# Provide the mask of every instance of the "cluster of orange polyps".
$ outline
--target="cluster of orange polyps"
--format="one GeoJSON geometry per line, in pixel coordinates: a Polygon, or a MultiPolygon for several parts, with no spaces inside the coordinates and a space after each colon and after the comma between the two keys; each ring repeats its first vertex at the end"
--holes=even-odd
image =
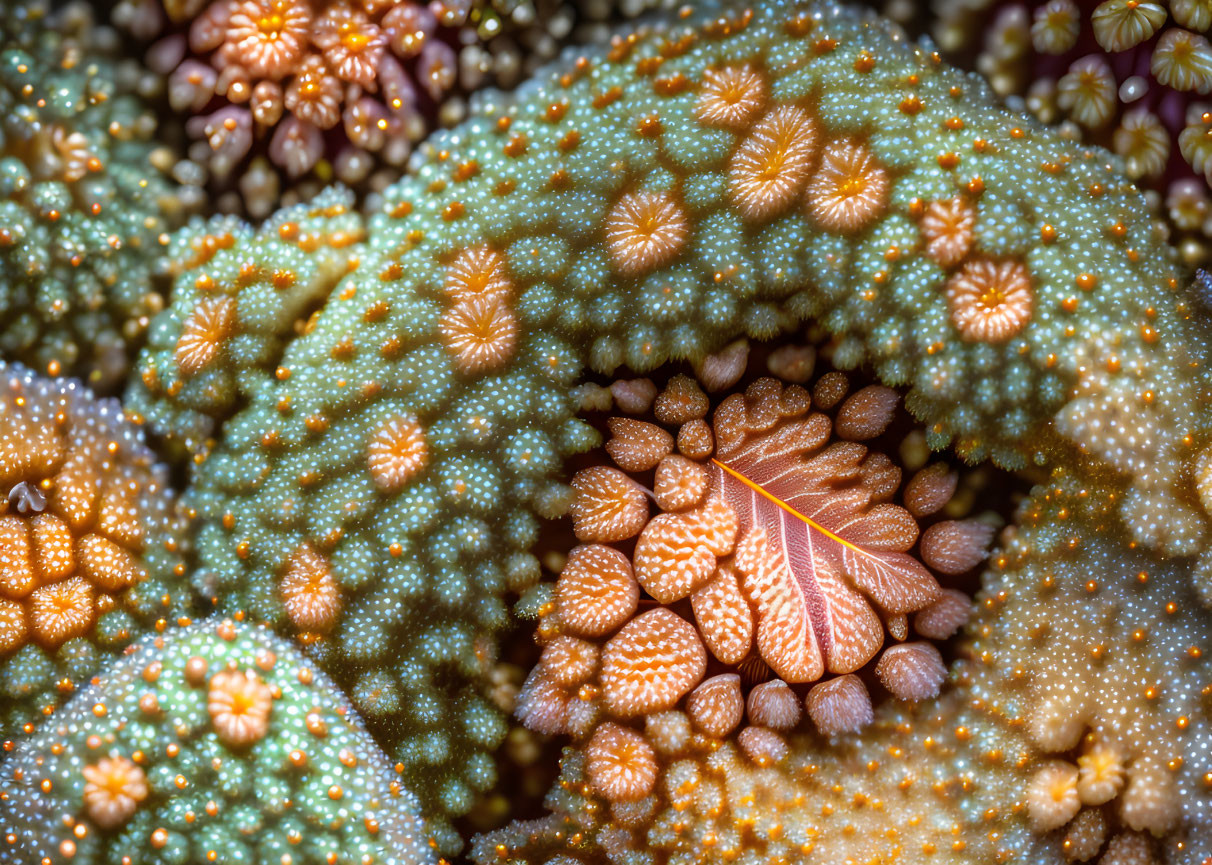
{"type": "Polygon", "coordinates": [[[981,563],[993,528],[978,520],[937,520],[921,533],[917,519],[937,516],[955,491],[958,476],[941,463],[921,468],[901,490],[902,471],[890,457],[861,443],[885,433],[898,406],[897,392],[875,384],[851,393],[846,375],[830,371],[808,388],[765,377],[721,401],[707,424],[710,401],[696,381],[674,376],[652,406],[657,423],[626,417],[610,418],[607,452],[618,467],[588,467],[574,476],[573,524],[580,544],[570,552],[538,631],[544,652],[519,697],[519,715],[535,731],[587,737],[587,770],[597,792],[615,802],[646,797],[660,775],[656,749],[634,723],[666,728],[680,711],[702,743],[736,734],[739,746],[759,765],[777,764],[789,750],[782,734],[801,725],[805,711],[821,734],[834,735],[858,730],[873,718],[870,694],[856,672],[880,653],[887,631],[896,641],[880,655],[874,673],[886,689],[900,699],[918,700],[936,696],[946,672],[932,640],[946,639],[966,621],[971,603],[963,592],[941,588],[933,572],[956,576],[981,563]],[[651,492],[630,475],[652,472],[651,492]],[[631,557],[612,545],[636,539],[631,557]],[[803,697],[790,686],[815,682],[803,697]],[[649,497],[661,511],[649,518],[649,497]]]}

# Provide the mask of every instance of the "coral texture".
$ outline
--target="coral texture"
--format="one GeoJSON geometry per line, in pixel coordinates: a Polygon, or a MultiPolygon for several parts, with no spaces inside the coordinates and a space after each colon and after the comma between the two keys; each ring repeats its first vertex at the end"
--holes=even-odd
{"type": "Polygon", "coordinates": [[[173,225],[186,202],[163,172],[173,165],[170,151],[151,142],[156,125],[154,116],[135,96],[142,72],[114,52],[113,34],[90,23],[88,9],[82,6],[50,15],[44,3],[24,2],[7,5],[0,26],[0,113],[4,117],[0,151],[0,350],[6,359],[25,362],[39,370],[85,376],[92,385],[113,386],[126,374],[130,348],[163,305],[152,281],[164,231],[173,225]]]}
{"type": "Polygon", "coordinates": [[[0,821],[7,835],[0,843],[0,862],[129,862],[133,852],[141,862],[280,862],[283,857],[308,862],[373,862],[412,865],[437,862],[412,796],[401,784],[394,769],[330,680],[293,646],[254,625],[210,621],[144,638],[34,735],[10,750],[0,775],[0,821]]]}
{"type": "Polygon", "coordinates": [[[77,381],[42,379],[21,366],[0,364],[0,488],[6,495],[0,502],[0,690],[4,703],[0,716],[6,729],[32,729],[31,720],[51,713],[62,696],[84,686],[96,668],[118,656],[139,634],[190,613],[191,595],[185,575],[186,523],[164,465],[157,462],[139,430],[127,421],[117,400],[96,398],[77,381]]]}
{"type": "Polygon", "coordinates": [[[1118,0],[1086,5],[1068,0],[1047,0],[1025,4],[978,0],[934,0],[935,17],[930,28],[948,56],[970,58],[998,94],[1013,100],[1047,123],[1059,125],[1063,134],[1104,145],[1123,159],[1126,174],[1164,202],[1164,213],[1181,255],[1190,265],[1207,264],[1210,255],[1209,186],[1212,182],[1212,115],[1204,98],[1212,88],[1212,48],[1207,37],[1212,28],[1212,9],[1202,0],[1180,0],[1171,4],[1118,0]]]}
{"type": "Polygon", "coordinates": [[[120,0],[113,17],[122,28],[145,40],[159,37],[148,51],[148,63],[163,81],[169,106],[184,117],[191,163],[177,172],[182,181],[217,192],[217,207],[264,218],[282,202],[307,197],[331,178],[361,189],[378,190],[394,179],[415,145],[438,124],[453,124],[466,116],[468,95],[488,85],[511,87],[552,57],[575,25],[584,33],[594,19],[616,17],[622,4],[630,16],[656,4],[654,0],[623,4],[563,3],[553,0],[454,0],[430,3],[408,0],[120,0]]]}
{"type": "MultiPolygon", "coordinates": [[[[857,14],[830,6],[781,9],[761,4],[648,27],[536,79],[515,98],[487,96],[467,124],[433,139],[368,223],[355,270],[332,288],[323,307],[296,330],[289,315],[264,320],[286,345],[276,366],[241,366],[242,408],[226,422],[220,443],[198,467],[189,501],[199,518],[197,588],[227,615],[248,614],[300,639],[338,677],[434,817],[464,813],[496,776],[489,752],[506,732],[499,708],[488,696],[510,592],[523,595],[522,611],[536,609],[538,519],[565,514],[574,496],[557,478],[563,458],[598,444],[598,432],[575,418],[570,386],[585,369],[649,371],[672,359],[691,359],[709,388],[726,384],[744,346],[724,347],[737,333],[766,340],[810,317],[838,335],[831,357],[842,368],[868,363],[885,383],[907,387],[906,405],[923,423],[929,445],[1013,467],[1081,458],[1107,461],[1132,487],[1119,500],[1129,531],[1146,547],[1185,555],[1201,548],[1206,520],[1184,483],[1184,456],[1200,446],[1198,342],[1188,339],[1191,307],[1143,199],[1103,152],[1075,146],[996,106],[982,84],[857,14]]],[[[928,653],[894,655],[882,671],[922,695],[941,667],[928,653]]],[[[155,336],[177,364],[194,362],[193,314],[176,313],[155,336]]],[[[618,464],[652,468],[670,444],[666,433],[636,439],[618,464]]],[[[189,409],[169,385],[157,398],[189,409]]]]}
{"type": "MultiPolygon", "coordinates": [[[[253,229],[232,218],[193,223],[168,243],[176,285],[130,381],[132,417],[193,458],[183,499],[193,523],[190,581],[197,604],[226,618],[148,638],[75,701],[11,742],[13,818],[53,826],[55,847],[159,861],[238,859],[314,858],[453,853],[468,840],[457,817],[486,818],[501,754],[536,741],[509,729],[510,710],[534,731],[571,737],[544,816],[478,836],[470,851],[478,862],[657,864],[697,861],[1129,862],[1195,865],[1212,856],[1212,712],[1206,644],[1212,595],[1212,422],[1207,380],[1208,308],[1114,154],[1077,144],[1000,105],[988,87],[878,18],[829,2],[703,2],[571,54],[511,95],[481,94],[468,121],[429,140],[367,218],[336,188],[253,229]],[[988,557],[974,613],[967,597],[995,528],[973,514],[974,485],[955,460],[1019,470],[1034,487],[988,557]],[[383,753],[360,775],[327,742],[316,752],[304,705],[322,707],[331,738],[348,700],[383,753]],[[403,796],[400,842],[343,812],[381,798],[384,757],[425,821],[425,848],[403,796]],[[519,617],[537,619],[541,657],[521,693],[510,632],[519,617]],[[260,650],[317,671],[310,686],[260,650]],[[148,682],[141,654],[171,650],[148,682]]],[[[34,486],[9,496],[14,509],[37,507],[34,486]]],[[[24,822],[4,843],[42,845],[24,822]]],[[[172,625],[141,620],[129,633],[172,625]]]]}

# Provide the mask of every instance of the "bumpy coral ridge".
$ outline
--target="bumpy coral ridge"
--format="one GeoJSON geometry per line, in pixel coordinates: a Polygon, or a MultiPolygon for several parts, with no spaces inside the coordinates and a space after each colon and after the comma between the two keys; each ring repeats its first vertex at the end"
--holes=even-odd
{"type": "Polygon", "coordinates": [[[139,861],[362,862],[408,865],[437,862],[412,796],[401,784],[394,769],[330,680],[287,642],[254,625],[210,621],[144,639],[34,735],[15,746],[0,764],[0,862],[118,862],[138,854],[139,861]]]}
{"type": "Polygon", "coordinates": [[[170,153],[150,143],[156,119],[134,96],[141,72],[114,56],[111,33],[92,25],[83,6],[51,15],[45,2],[10,3],[0,23],[0,114],[5,118],[0,160],[0,345],[6,359],[24,361],[40,372],[86,375],[91,382],[112,386],[126,374],[129,350],[164,304],[152,281],[164,231],[175,223],[184,203],[163,172],[172,166],[170,153]]]}
{"type": "Polygon", "coordinates": [[[275,371],[286,338],[324,301],[338,281],[358,264],[355,246],[365,237],[361,218],[351,211],[352,194],[335,186],[305,205],[282,209],[255,230],[237,219],[221,217],[196,221],[173,235],[167,253],[175,275],[171,304],[154,322],[136,369],[126,409],[144,420],[152,431],[176,440],[199,457],[216,425],[234,412],[259,378],[275,371]]]}

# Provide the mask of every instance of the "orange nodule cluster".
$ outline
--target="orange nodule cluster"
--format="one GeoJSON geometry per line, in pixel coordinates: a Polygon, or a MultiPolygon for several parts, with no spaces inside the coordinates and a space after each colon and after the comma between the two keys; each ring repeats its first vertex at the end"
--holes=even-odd
{"type": "MultiPolygon", "coordinates": [[[[735,207],[748,222],[764,222],[782,214],[799,200],[806,218],[827,232],[852,236],[866,231],[889,211],[894,178],[860,137],[832,137],[814,113],[814,106],[804,103],[768,103],[768,87],[763,70],[750,64],[707,69],[700,85],[695,110],[699,123],[741,133],[728,164],[729,193],[735,207]]],[[[917,221],[924,255],[952,273],[945,288],[954,327],[965,341],[1002,342],[1024,330],[1031,317],[1033,300],[1031,275],[1023,262],[973,257],[977,213],[969,195],[961,194],[945,200],[912,202],[909,211],[917,221]]],[[[979,195],[979,181],[970,194],[979,195]]]]}
{"type": "Polygon", "coordinates": [[[927,639],[945,639],[966,622],[972,603],[961,591],[940,588],[932,571],[960,575],[981,564],[993,530],[977,520],[937,520],[957,487],[957,474],[940,464],[918,470],[902,490],[901,471],[890,457],[862,443],[882,437],[894,420],[900,397],[878,384],[852,391],[847,376],[834,372],[822,375],[811,389],[766,378],[720,400],[708,425],[710,402],[696,381],[676,375],[651,403],[655,422],[633,417],[612,417],[606,451],[618,465],[584,468],[572,478],[574,527],[583,544],[571,550],[539,632],[546,650],[519,697],[523,722],[541,732],[591,736],[585,750],[594,791],[615,803],[644,797],[659,777],[660,729],[679,707],[706,743],[735,735],[739,749],[756,765],[777,765],[789,751],[782,735],[809,720],[826,736],[854,732],[872,721],[872,696],[855,672],[879,655],[874,674],[890,694],[906,701],[936,695],[947,673],[941,655],[927,639]],[[692,456],[681,449],[684,430],[706,424],[713,447],[692,456]],[[659,513],[650,517],[639,479],[628,473],[650,476],[659,513]],[[636,538],[631,555],[608,545],[636,538]],[[705,679],[709,662],[732,669],[705,679]],[[920,638],[910,640],[910,615],[920,638]],[[645,733],[630,725],[645,719],[645,733]],[[662,424],[679,425],[676,436],[662,424]]]}
{"type": "Polygon", "coordinates": [[[123,825],[134,813],[140,803],[148,797],[150,790],[146,777],[142,769],[128,758],[120,756],[102,758],[94,764],[86,765],[82,770],[85,781],[83,796],[86,812],[90,820],[105,830],[123,825]]]}
{"type": "Polygon", "coordinates": [[[125,604],[128,590],[147,579],[143,559],[150,524],[161,521],[169,507],[167,485],[151,455],[125,424],[115,404],[97,402],[73,383],[39,382],[8,370],[0,387],[0,487],[6,494],[0,507],[0,653],[12,653],[31,641],[51,651],[72,639],[89,636],[98,617],[125,604]]]}
{"type": "Polygon", "coordinates": [[[461,373],[478,374],[500,368],[512,357],[519,334],[517,321],[509,303],[513,289],[504,257],[489,247],[481,246],[461,250],[447,270],[444,289],[453,302],[442,318],[439,327],[443,342],[461,373]]]}

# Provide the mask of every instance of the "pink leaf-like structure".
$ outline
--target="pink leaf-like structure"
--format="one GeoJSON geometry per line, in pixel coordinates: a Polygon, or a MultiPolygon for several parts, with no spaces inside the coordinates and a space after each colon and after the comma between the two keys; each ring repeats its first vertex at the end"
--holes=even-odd
{"type": "Polygon", "coordinates": [[[917,523],[904,508],[877,500],[883,495],[877,472],[868,471],[871,457],[864,446],[849,442],[829,443],[829,419],[820,413],[804,416],[807,393],[791,387],[784,392],[771,380],[725,400],[715,414],[719,451],[711,461],[711,497],[721,498],[736,512],[742,529],[734,558],[746,592],[758,615],[757,644],[762,657],[779,676],[789,682],[813,681],[828,671],[848,674],[871,659],[883,643],[883,624],[869,600],[891,617],[924,608],[942,591],[929,571],[909,553],[918,537],[917,523]]]}

